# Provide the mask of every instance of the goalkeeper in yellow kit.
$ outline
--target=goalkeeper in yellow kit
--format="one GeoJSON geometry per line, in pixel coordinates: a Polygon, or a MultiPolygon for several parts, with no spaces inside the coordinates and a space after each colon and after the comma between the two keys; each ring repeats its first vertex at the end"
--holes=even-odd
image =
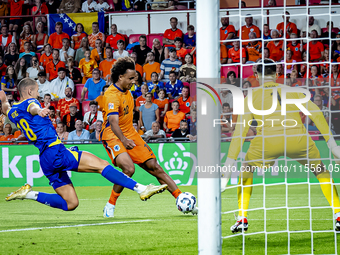
{"type": "MultiPolygon", "coordinates": [[[[247,212],[250,198],[252,193],[253,175],[254,168],[273,165],[275,159],[281,156],[286,156],[296,160],[303,165],[308,164],[316,171],[312,171],[320,183],[322,191],[330,205],[333,206],[336,219],[335,230],[340,231],[340,206],[339,197],[336,188],[330,184],[334,181],[320,159],[320,153],[314,142],[309,135],[301,120],[298,107],[293,104],[287,104],[287,109],[286,116],[281,115],[281,89],[288,86],[279,84],[275,82],[276,66],[272,60],[267,59],[263,60],[266,65],[259,64],[257,67],[258,78],[262,86],[253,90],[252,102],[255,109],[260,110],[267,110],[271,108],[273,99],[273,88],[277,88],[277,94],[278,101],[276,110],[271,114],[263,116],[251,113],[248,106],[248,98],[244,99],[245,105],[245,114],[238,116],[236,128],[230,145],[227,159],[225,165],[229,169],[233,166],[240,152],[243,143],[249,128],[248,124],[253,118],[263,120],[264,124],[257,127],[257,136],[252,140],[246,155],[240,175],[239,182],[243,187],[238,187],[237,192],[238,199],[239,215],[236,223],[230,228],[233,233],[248,229],[247,212]],[[287,125],[295,127],[283,127],[281,123],[283,120],[287,120],[287,125]],[[288,119],[295,120],[293,124],[288,122],[288,119]],[[264,121],[269,119],[275,119],[275,121],[264,121]]],[[[340,159],[340,148],[336,143],[330,132],[329,126],[320,110],[312,101],[309,101],[303,105],[311,113],[310,117],[323,136],[333,154],[335,159],[340,159]]],[[[302,93],[295,92],[291,92],[286,95],[287,99],[299,99],[307,97],[302,93]]],[[[230,177],[230,170],[221,180],[222,193],[224,191],[230,177]]]]}

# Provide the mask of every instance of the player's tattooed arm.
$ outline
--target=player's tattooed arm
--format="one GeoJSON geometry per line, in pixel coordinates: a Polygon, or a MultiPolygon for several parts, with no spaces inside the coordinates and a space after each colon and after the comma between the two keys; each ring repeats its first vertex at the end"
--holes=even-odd
{"type": "Polygon", "coordinates": [[[6,96],[5,92],[1,90],[0,93],[0,99],[2,108],[2,112],[7,116],[7,113],[11,108],[6,96]]]}
{"type": "Polygon", "coordinates": [[[112,131],[121,141],[126,149],[132,149],[136,146],[133,140],[127,139],[124,135],[122,131],[119,126],[119,116],[117,115],[110,115],[108,121],[109,119],[110,126],[112,131]]]}

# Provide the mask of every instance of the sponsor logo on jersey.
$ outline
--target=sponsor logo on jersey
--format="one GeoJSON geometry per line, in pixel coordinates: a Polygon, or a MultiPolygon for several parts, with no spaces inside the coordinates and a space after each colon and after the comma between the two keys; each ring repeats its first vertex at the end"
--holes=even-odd
{"type": "Polygon", "coordinates": [[[114,108],[114,103],[109,103],[108,105],[108,109],[111,110],[115,109],[114,108]]]}

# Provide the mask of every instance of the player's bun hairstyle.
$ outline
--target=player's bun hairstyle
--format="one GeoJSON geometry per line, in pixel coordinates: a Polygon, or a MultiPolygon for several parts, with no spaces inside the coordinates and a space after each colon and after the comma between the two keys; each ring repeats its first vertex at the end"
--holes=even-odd
{"type": "Polygon", "coordinates": [[[30,86],[32,86],[37,85],[36,81],[30,78],[24,78],[19,82],[18,86],[18,90],[21,98],[22,96],[23,98],[23,92],[30,86]]]}
{"type": "Polygon", "coordinates": [[[264,65],[261,63],[257,64],[257,73],[261,75],[268,76],[275,75],[276,73],[276,65],[274,61],[270,59],[264,59],[264,65]],[[262,73],[263,69],[263,65],[264,67],[264,73],[262,73]]]}
{"type": "Polygon", "coordinates": [[[116,83],[118,80],[120,75],[124,75],[128,69],[135,70],[135,63],[133,59],[129,57],[125,57],[123,58],[119,58],[114,64],[111,70],[111,79],[113,83],[116,83]]]}

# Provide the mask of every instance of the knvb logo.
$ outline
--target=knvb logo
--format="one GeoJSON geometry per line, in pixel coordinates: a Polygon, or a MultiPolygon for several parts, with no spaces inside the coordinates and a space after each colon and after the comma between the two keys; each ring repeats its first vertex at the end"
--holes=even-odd
{"type": "MultiPolygon", "coordinates": [[[[253,101],[253,88],[243,89],[248,91],[247,100],[247,104],[249,109],[251,113],[258,115],[264,116],[272,114],[276,111],[278,102],[281,104],[281,115],[286,115],[286,109],[288,104],[293,104],[302,112],[306,115],[312,115],[303,105],[303,103],[306,103],[310,100],[311,96],[310,92],[306,89],[301,88],[297,87],[288,87],[284,86],[286,87],[281,87],[281,94],[278,93],[278,87],[274,87],[266,88],[272,90],[272,105],[270,109],[266,110],[259,110],[254,108],[253,101]],[[306,96],[304,98],[288,99],[287,96],[288,93],[302,93],[306,96]]],[[[230,90],[232,94],[233,98],[233,114],[240,115],[244,115],[244,101],[245,99],[241,89],[233,85],[221,84],[215,86],[215,88],[221,88],[225,90],[230,90]]],[[[198,84],[202,85],[210,89],[217,97],[222,107],[222,101],[219,95],[215,89],[211,86],[204,83],[198,82],[198,84]]],[[[202,97],[201,110],[202,115],[207,115],[207,104],[206,97],[202,97]]],[[[217,107],[217,103],[214,96],[211,92],[204,88],[198,87],[200,89],[206,92],[213,100],[217,107]]]]}

